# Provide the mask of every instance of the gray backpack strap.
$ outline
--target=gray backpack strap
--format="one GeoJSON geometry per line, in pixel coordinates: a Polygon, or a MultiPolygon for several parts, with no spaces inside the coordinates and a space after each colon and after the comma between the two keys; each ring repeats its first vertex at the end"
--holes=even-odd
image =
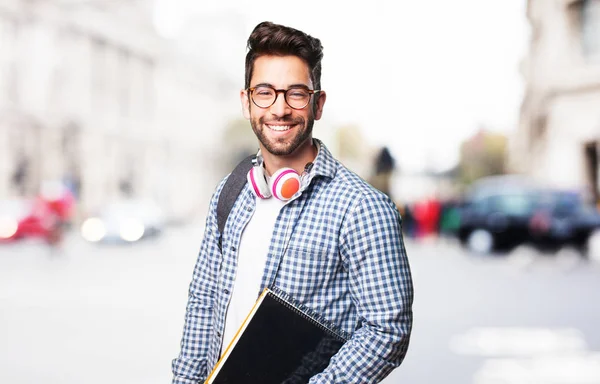
{"type": "Polygon", "coordinates": [[[253,165],[253,158],[257,155],[252,155],[247,157],[239,163],[231,173],[221,191],[217,205],[217,220],[219,232],[219,238],[218,243],[220,249],[222,244],[222,236],[227,219],[232,208],[238,196],[244,187],[247,181],[247,174],[253,165]]]}

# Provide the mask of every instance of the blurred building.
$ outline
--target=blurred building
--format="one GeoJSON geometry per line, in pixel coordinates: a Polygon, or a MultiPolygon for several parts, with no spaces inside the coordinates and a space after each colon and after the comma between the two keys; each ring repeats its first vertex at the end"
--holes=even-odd
{"type": "Polygon", "coordinates": [[[129,197],[157,200],[171,219],[187,219],[202,213],[218,178],[212,167],[202,166],[214,162],[218,145],[213,132],[218,129],[219,117],[232,112],[227,100],[212,91],[224,83],[216,66],[203,67],[176,44],[159,36],[153,27],[153,0],[106,1],[100,0],[0,0],[0,197],[35,195],[43,181],[61,179],[72,187],[78,196],[82,213],[89,212],[112,200],[129,197]]]}
{"type": "Polygon", "coordinates": [[[598,202],[599,180],[600,122],[600,0],[528,0],[527,14],[531,27],[531,41],[528,55],[523,64],[523,71],[526,83],[526,92],[522,105],[519,129],[511,144],[511,169],[523,172],[559,187],[582,189],[588,192],[591,199],[598,202]]]}

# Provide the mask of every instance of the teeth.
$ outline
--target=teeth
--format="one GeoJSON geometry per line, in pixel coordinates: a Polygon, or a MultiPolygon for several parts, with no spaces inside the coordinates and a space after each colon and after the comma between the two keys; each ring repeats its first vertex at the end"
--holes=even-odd
{"type": "Polygon", "coordinates": [[[269,128],[275,131],[285,131],[291,129],[292,126],[274,126],[268,125],[269,128]]]}

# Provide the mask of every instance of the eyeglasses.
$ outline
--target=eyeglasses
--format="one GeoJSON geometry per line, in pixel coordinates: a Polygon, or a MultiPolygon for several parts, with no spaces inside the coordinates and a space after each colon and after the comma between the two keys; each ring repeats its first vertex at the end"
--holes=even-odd
{"type": "Polygon", "coordinates": [[[301,87],[293,87],[286,90],[282,89],[276,89],[270,86],[262,85],[260,86],[248,88],[247,90],[253,103],[260,108],[270,108],[276,101],[277,97],[280,92],[284,94],[284,98],[286,102],[291,108],[299,110],[304,108],[309,104],[311,96],[316,93],[321,92],[321,90],[312,90],[301,87]]]}

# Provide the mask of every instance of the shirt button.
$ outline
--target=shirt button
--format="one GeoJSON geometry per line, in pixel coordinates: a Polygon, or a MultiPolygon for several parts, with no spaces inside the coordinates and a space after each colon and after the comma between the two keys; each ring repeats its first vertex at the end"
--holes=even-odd
{"type": "Polygon", "coordinates": [[[248,206],[247,208],[246,206],[246,210],[249,212],[253,211],[252,210],[252,207],[248,206]]]}
{"type": "Polygon", "coordinates": [[[234,252],[236,251],[236,247],[235,246],[231,246],[230,250],[231,248],[231,251],[235,251],[234,252]]]}
{"type": "Polygon", "coordinates": [[[216,333],[218,337],[221,337],[221,333],[217,331],[216,333]]]}
{"type": "Polygon", "coordinates": [[[230,292],[228,289],[224,289],[223,292],[228,295],[230,292]]]}

